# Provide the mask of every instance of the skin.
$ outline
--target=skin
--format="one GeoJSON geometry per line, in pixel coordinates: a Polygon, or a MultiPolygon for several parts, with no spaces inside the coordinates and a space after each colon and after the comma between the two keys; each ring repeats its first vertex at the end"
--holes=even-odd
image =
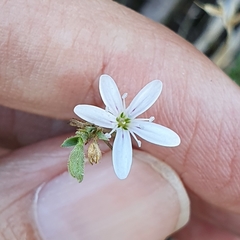
{"type": "MultiPolygon", "coordinates": [[[[82,103],[103,106],[98,89],[98,79],[101,74],[106,73],[113,77],[119,87],[121,93],[128,92],[127,104],[146,83],[154,79],[160,79],[163,83],[163,91],[159,99],[144,116],[155,116],[155,122],[168,127],[177,132],[181,138],[181,145],[176,148],[164,148],[143,142],[141,150],[147,152],[171,166],[181,178],[189,194],[191,201],[191,220],[187,227],[176,233],[175,237],[180,240],[215,239],[233,240],[240,239],[240,150],[240,117],[240,91],[238,86],[234,83],[208,59],[190,44],[160,24],[155,23],[132,11],[111,1],[87,0],[83,1],[49,0],[37,3],[36,1],[9,0],[0,2],[0,102],[1,108],[0,131],[1,146],[0,177],[1,181],[0,218],[2,239],[20,239],[24,236],[28,239],[41,239],[38,223],[33,223],[29,214],[36,190],[43,182],[47,182],[66,171],[66,160],[70,150],[59,148],[60,143],[69,135],[60,135],[56,138],[50,138],[69,130],[62,121],[75,117],[72,110],[75,105],[82,103]],[[39,143],[29,145],[40,140],[44,140],[39,143]]],[[[167,235],[154,235],[156,226],[170,226],[176,220],[174,213],[172,218],[160,219],[157,225],[144,231],[154,232],[151,239],[164,239],[167,235]]],[[[158,178],[153,176],[149,182],[139,184],[138,192],[156,182],[158,178]]],[[[119,190],[115,194],[121,195],[125,191],[119,185],[119,190]]],[[[166,234],[170,235],[175,230],[170,227],[166,234]]],[[[162,205],[171,209],[166,200],[162,205]]],[[[111,158],[106,154],[106,160],[111,158]]]]}

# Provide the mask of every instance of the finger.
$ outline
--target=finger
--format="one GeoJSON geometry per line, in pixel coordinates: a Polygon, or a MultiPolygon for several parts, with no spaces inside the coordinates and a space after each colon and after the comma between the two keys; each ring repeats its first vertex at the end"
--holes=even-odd
{"type": "Polygon", "coordinates": [[[24,112],[0,106],[0,115],[1,113],[0,122],[0,147],[7,149],[13,149],[30,144],[71,131],[73,132],[75,129],[70,127],[67,121],[59,120],[24,112]]]}
{"type": "Polygon", "coordinates": [[[1,157],[11,152],[10,151],[8,148],[4,148],[0,147],[0,157],[1,157]]]}
{"type": "Polygon", "coordinates": [[[195,194],[190,191],[188,193],[192,202],[191,207],[192,212],[194,212],[194,216],[195,216],[200,219],[204,222],[210,222],[210,226],[212,224],[218,229],[222,229],[223,231],[227,231],[233,234],[240,235],[240,214],[237,213],[232,211],[228,211],[224,208],[220,208],[212,204],[208,203],[200,198],[195,194]]]}
{"type": "Polygon", "coordinates": [[[203,221],[194,217],[193,216],[191,220],[189,223],[186,227],[175,234],[173,236],[172,240],[200,240],[204,239],[219,240],[239,240],[240,238],[239,236],[232,234],[229,232],[227,232],[220,228],[218,228],[211,224],[203,221]]]}
{"type": "MultiPolygon", "coordinates": [[[[16,1],[8,1],[2,9],[3,13],[11,12],[16,17],[8,19],[12,24],[3,26],[3,36],[11,36],[3,41],[1,52],[2,60],[1,65],[2,93],[0,97],[0,102],[5,105],[40,114],[62,118],[71,118],[73,107],[78,103],[100,103],[97,80],[102,72],[107,73],[113,76],[122,92],[128,91],[130,100],[148,80],[158,78],[163,81],[163,91],[160,99],[149,112],[150,116],[155,114],[156,121],[178,132],[182,140],[181,146],[175,149],[165,149],[146,144],[142,147],[172,165],[181,175],[186,185],[201,198],[210,203],[232,212],[239,213],[240,204],[237,200],[240,196],[239,173],[240,169],[239,154],[239,144],[240,134],[238,130],[240,125],[238,115],[240,111],[239,88],[234,84],[206,58],[183,40],[164,28],[127,9],[112,2],[85,1],[80,3],[76,2],[69,6],[69,1],[55,3],[50,1],[48,6],[43,5],[23,7],[20,14],[14,14],[16,1]],[[25,29],[14,28],[18,22],[25,22],[25,29]],[[99,21],[91,21],[101,14],[99,21]],[[34,16],[41,15],[41,21],[34,16]],[[9,25],[12,28],[9,35],[9,25]]],[[[0,15],[6,20],[6,15],[0,15]]]]}
{"type": "MultiPolygon", "coordinates": [[[[175,104],[181,104],[185,95],[190,102],[196,94],[212,94],[213,90],[220,91],[219,96],[225,88],[220,84],[231,85],[222,74],[213,64],[179,37],[160,25],[152,22],[130,10],[111,1],[91,1],[71,2],[62,0],[57,3],[50,0],[47,6],[43,4],[35,5],[34,1],[27,5],[23,0],[12,0],[2,4],[0,24],[2,31],[0,52],[1,60],[0,64],[1,86],[0,103],[10,107],[58,118],[68,118],[73,115],[72,110],[77,103],[99,103],[98,80],[101,73],[105,72],[111,74],[119,83],[120,90],[129,91],[130,99],[139,90],[141,86],[152,79],[159,78],[164,82],[163,99],[172,110],[176,110],[175,104]],[[19,28],[19,22],[23,23],[24,28],[19,28]],[[95,16],[100,16],[98,20],[94,22],[95,16]],[[17,9],[21,5],[21,14],[17,9]],[[4,21],[8,18],[8,24],[4,21]],[[175,98],[170,101],[171,96],[175,98]],[[10,11],[12,15],[8,15],[10,11]]],[[[166,111],[163,106],[162,113],[166,111]]]]}
{"type": "Polygon", "coordinates": [[[98,165],[86,165],[84,181],[80,184],[67,173],[60,174],[66,170],[66,161],[69,149],[58,150],[63,137],[43,142],[18,150],[4,158],[1,162],[1,182],[0,189],[3,196],[0,201],[0,211],[1,233],[7,239],[15,239],[14,235],[19,236],[20,233],[32,239],[39,235],[44,239],[72,239],[117,239],[119,235],[121,239],[130,239],[139,234],[139,239],[163,239],[171,233],[185,224],[188,219],[189,211],[189,202],[185,191],[178,177],[167,165],[160,162],[148,154],[141,152],[136,152],[131,176],[126,181],[121,181],[114,175],[110,160],[110,153],[106,153],[98,165]],[[150,167],[149,163],[154,164],[155,168],[150,167]],[[8,224],[10,218],[12,224],[8,224]]]}

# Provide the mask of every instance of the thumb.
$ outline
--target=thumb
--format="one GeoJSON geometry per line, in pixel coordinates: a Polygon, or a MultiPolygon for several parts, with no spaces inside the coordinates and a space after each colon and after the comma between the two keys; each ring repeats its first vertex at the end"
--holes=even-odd
{"type": "Polygon", "coordinates": [[[69,153],[68,149],[59,150],[58,146],[60,145],[62,138],[57,138],[24,148],[2,159],[2,168],[1,179],[6,184],[1,184],[1,191],[5,197],[0,200],[2,209],[1,223],[7,223],[13,215],[9,231],[20,231],[26,235],[40,235],[43,240],[88,239],[135,239],[137,234],[139,239],[163,239],[181,227],[187,222],[189,215],[189,201],[181,182],[173,170],[150,155],[143,152],[135,151],[132,172],[129,178],[122,180],[117,179],[113,172],[110,153],[104,154],[100,164],[93,166],[86,164],[85,177],[81,184],[64,172],[66,168],[66,160],[69,153]],[[9,173],[11,169],[11,175],[16,177],[11,179],[9,173]]]}

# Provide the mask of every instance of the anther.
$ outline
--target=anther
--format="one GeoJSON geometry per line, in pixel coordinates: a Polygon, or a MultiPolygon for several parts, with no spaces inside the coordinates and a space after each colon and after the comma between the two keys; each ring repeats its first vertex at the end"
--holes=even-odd
{"type": "Polygon", "coordinates": [[[149,122],[153,122],[155,119],[154,115],[153,117],[152,115],[149,119],[149,122]]]}
{"type": "Polygon", "coordinates": [[[105,135],[107,138],[111,138],[111,134],[109,133],[105,133],[105,135]]]}
{"type": "Polygon", "coordinates": [[[122,95],[122,99],[126,99],[127,95],[129,94],[125,93],[122,95]]]}

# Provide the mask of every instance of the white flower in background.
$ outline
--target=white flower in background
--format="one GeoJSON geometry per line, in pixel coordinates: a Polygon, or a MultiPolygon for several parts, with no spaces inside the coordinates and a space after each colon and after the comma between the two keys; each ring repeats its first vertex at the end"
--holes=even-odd
{"type": "Polygon", "coordinates": [[[129,174],[132,163],[132,149],[131,134],[136,141],[139,147],[141,146],[141,142],[137,139],[136,135],[152,143],[159,145],[170,147],[178,146],[180,143],[180,138],[175,132],[163,126],[153,123],[154,117],[150,117],[149,119],[135,118],[151,107],[160,95],[162,88],[162,82],[159,80],[155,80],[149,83],[137,94],[128,107],[125,104],[126,93],[121,96],[117,86],[113,79],[109,76],[105,74],[100,77],[99,88],[102,99],[106,106],[105,110],[95,106],[89,105],[77,105],[74,109],[75,114],[86,121],[101,127],[113,129],[105,135],[110,138],[112,133],[116,131],[115,139],[113,143],[112,156],[114,170],[118,178],[125,179],[129,174]]]}

